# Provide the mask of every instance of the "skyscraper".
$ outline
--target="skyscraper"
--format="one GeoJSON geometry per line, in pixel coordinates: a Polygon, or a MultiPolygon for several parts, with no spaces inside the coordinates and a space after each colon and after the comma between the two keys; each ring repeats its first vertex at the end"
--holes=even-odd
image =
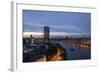
{"type": "Polygon", "coordinates": [[[49,43],[49,28],[50,27],[46,26],[44,28],[44,43],[49,43]]]}

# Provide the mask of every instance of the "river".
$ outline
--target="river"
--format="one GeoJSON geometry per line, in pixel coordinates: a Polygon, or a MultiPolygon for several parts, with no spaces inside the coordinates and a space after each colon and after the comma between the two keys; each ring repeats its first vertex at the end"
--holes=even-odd
{"type": "Polygon", "coordinates": [[[67,54],[67,59],[70,60],[77,60],[86,59],[90,59],[91,57],[91,48],[79,48],[79,47],[74,45],[74,46],[71,44],[67,44],[62,41],[60,41],[59,44],[61,44],[65,49],[67,53],[66,56],[67,54]]]}

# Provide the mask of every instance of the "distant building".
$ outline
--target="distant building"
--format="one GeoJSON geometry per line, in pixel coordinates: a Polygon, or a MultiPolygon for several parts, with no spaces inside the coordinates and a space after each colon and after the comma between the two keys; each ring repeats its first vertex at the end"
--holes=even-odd
{"type": "Polygon", "coordinates": [[[46,26],[44,28],[44,42],[47,43],[49,42],[49,32],[50,34],[49,28],[50,27],[46,26]]]}
{"type": "Polygon", "coordinates": [[[30,37],[24,37],[23,40],[23,45],[31,45],[35,43],[35,40],[33,36],[31,34],[30,37]]]}
{"type": "Polygon", "coordinates": [[[31,34],[30,37],[31,44],[34,44],[35,40],[31,34]]]}
{"type": "Polygon", "coordinates": [[[31,44],[30,38],[23,38],[23,45],[27,45],[31,44]]]}

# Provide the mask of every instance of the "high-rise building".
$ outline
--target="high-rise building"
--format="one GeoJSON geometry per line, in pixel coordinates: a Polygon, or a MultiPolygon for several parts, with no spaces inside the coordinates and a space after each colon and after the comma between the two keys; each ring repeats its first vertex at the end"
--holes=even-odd
{"type": "Polygon", "coordinates": [[[49,43],[49,28],[50,27],[46,26],[44,28],[44,41],[45,43],[49,43]]]}

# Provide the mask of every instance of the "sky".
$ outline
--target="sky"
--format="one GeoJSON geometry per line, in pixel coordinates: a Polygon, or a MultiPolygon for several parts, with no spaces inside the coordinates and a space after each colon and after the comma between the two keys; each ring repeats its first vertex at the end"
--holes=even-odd
{"type": "Polygon", "coordinates": [[[76,34],[74,33],[78,34],[76,33],[86,34],[90,34],[91,32],[91,13],[84,13],[80,12],[82,13],[76,12],[64,12],[56,11],[58,12],[54,11],[47,11],[31,10],[23,10],[23,32],[32,32],[43,33],[43,27],[45,26],[49,26],[50,28],[50,32],[53,33],[60,33],[58,32],[66,34],[64,33],[72,33],[76,34]]]}

